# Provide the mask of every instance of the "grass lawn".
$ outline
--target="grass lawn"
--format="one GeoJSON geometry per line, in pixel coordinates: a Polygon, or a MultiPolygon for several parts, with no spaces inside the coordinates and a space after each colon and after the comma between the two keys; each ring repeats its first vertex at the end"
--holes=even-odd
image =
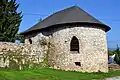
{"type": "Polygon", "coordinates": [[[43,69],[29,70],[20,70],[22,71],[16,70],[6,70],[0,69],[0,80],[87,80],[98,79],[102,79],[107,77],[120,76],[120,71],[111,71],[108,73],[83,73],[79,72],[67,71],[56,70],[47,68],[41,68],[43,69]]]}

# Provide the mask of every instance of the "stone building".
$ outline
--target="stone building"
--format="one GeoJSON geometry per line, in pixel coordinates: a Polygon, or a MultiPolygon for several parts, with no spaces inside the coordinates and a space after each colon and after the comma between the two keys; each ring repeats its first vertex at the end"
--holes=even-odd
{"type": "Polygon", "coordinates": [[[47,56],[48,60],[48,64],[52,67],[58,69],[66,70],[70,70],[90,72],[107,72],[108,70],[108,60],[107,47],[106,32],[110,30],[110,27],[104,24],[98,20],[93,17],[89,14],[77,6],[73,6],[73,7],[68,8],[57,12],[51,15],[45,19],[35,25],[27,30],[21,33],[22,36],[23,34],[26,38],[25,43],[34,46],[34,49],[39,51],[40,50],[43,55],[45,54],[49,55],[47,56]]]}

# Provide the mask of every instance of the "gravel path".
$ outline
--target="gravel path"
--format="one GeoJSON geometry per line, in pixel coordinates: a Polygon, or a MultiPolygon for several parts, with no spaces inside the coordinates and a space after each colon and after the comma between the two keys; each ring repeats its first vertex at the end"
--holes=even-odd
{"type": "Polygon", "coordinates": [[[116,76],[118,77],[106,78],[102,80],[120,80],[120,76],[116,76]]]}

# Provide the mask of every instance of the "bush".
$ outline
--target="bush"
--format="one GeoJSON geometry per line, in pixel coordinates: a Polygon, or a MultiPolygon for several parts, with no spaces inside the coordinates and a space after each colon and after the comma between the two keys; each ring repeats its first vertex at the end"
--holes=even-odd
{"type": "Polygon", "coordinates": [[[120,51],[118,46],[117,44],[117,49],[115,50],[116,54],[114,60],[116,63],[120,65],[120,51]]]}

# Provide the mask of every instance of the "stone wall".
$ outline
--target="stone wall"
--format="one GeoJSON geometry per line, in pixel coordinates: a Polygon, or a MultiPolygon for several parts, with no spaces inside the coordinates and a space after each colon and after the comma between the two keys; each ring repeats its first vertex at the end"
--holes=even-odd
{"type": "Polygon", "coordinates": [[[79,26],[73,27],[69,27],[67,25],[65,29],[60,29],[54,32],[50,38],[50,45],[49,58],[49,62],[52,67],[57,69],[70,70],[91,72],[97,72],[101,71],[102,72],[107,72],[108,70],[108,62],[107,49],[106,34],[104,30],[100,28],[95,28],[91,26],[88,27],[86,26],[81,27],[83,26],[77,27],[79,26]],[[78,38],[79,42],[79,53],[72,51],[70,51],[70,43],[73,36],[76,36],[78,38]],[[76,65],[75,62],[79,62],[80,64],[80,66],[76,65]]]}
{"type": "Polygon", "coordinates": [[[86,26],[88,25],[82,26],[78,25],[76,26],[67,26],[59,27],[59,26],[53,29],[53,28],[39,33],[38,35],[29,37],[31,39],[32,43],[31,45],[28,38],[27,40],[26,38],[25,43],[25,44],[4,43],[1,42],[0,44],[1,48],[0,49],[0,64],[1,62],[0,66],[3,67],[11,67],[15,65],[10,63],[20,64],[18,66],[21,70],[22,66],[26,65],[29,67],[33,66],[33,64],[38,64],[37,66],[39,67],[39,64],[43,63],[44,63],[51,66],[50,67],[57,69],[70,70],[80,71],[87,72],[107,72],[108,70],[108,62],[107,47],[106,34],[103,28],[95,28],[95,26],[86,26]],[[73,37],[74,36],[78,39],[79,43],[79,50],[78,52],[74,51],[70,51],[70,46],[71,40],[73,37]],[[76,66],[76,62],[80,64],[76,66]]]}
{"type": "MultiPolygon", "coordinates": [[[[108,62],[107,47],[106,34],[104,30],[105,29],[100,28],[100,26],[97,26],[97,29],[96,26],[86,25],[83,26],[79,25],[73,26],[67,25],[68,26],[63,25],[65,26],[58,26],[54,28],[52,28],[42,32],[42,31],[37,35],[35,37],[31,37],[33,44],[39,44],[38,41],[42,39],[41,36],[44,36],[45,43],[47,50],[48,60],[48,64],[52,67],[56,69],[71,70],[87,72],[107,72],[108,70],[108,62]],[[73,36],[77,37],[77,38],[79,42],[79,54],[78,52],[70,51],[70,46],[71,40],[73,36]],[[76,63],[77,62],[81,65],[76,65],[76,63]]],[[[29,43],[28,39],[27,38],[26,43],[29,43]]],[[[33,46],[36,47],[36,45],[33,46]]]]}
{"type": "Polygon", "coordinates": [[[39,67],[48,65],[44,63],[46,56],[48,48],[47,47],[46,38],[45,40],[44,36],[39,35],[36,37],[34,37],[33,44],[29,44],[29,42],[24,44],[24,43],[17,44],[17,43],[1,42],[0,43],[0,67],[15,68],[17,68],[22,69],[26,67],[26,68],[39,67]],[[41,37],[39,40],[38,37],[41,37]]]}

